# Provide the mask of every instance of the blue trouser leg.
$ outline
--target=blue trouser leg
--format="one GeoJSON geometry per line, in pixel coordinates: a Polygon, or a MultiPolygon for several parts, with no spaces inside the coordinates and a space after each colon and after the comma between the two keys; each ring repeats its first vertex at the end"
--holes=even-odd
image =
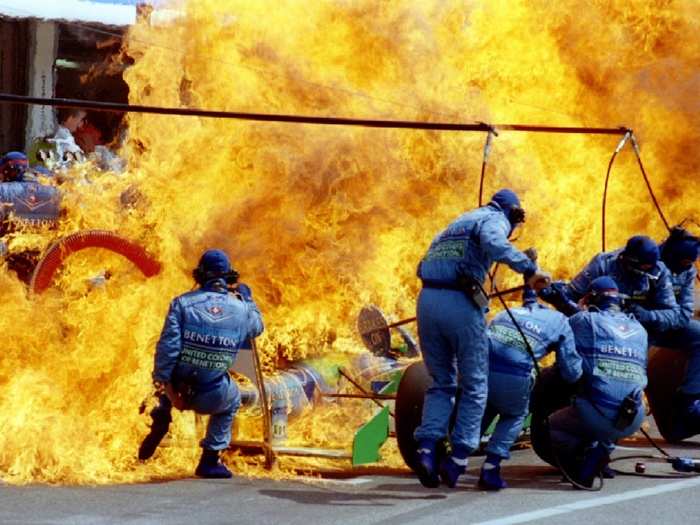
{"type": "Polygon", "coordinates": [[[507,460],[510,456],[509,451],[522,429],[525,418],[527,417],[532,380],[531,376],[520,376],[495,372],[489,372],[488,406],[498,413],[499,419],[485,451],[507,460]]]}
{"type": "Polygon", "coordinates": [[[671,348],[685,350],[689,355],[689,361],[684,382],[681,387],[682,392],[689,395],[700,395],[700,321],[692,319],[687,326],[681,329],[671,330],[658,334],[654,334],[653,340],[654,344],[671,348]]]}
{"type": "Polygon", "coordinates": [[[225,375],[217,387],[209,391],[195,395],[189,402],[189,408],[200,414],[209,414],[210,417],[205,438],[200,443],[202,448],[210,450],[223,450],[227,448],[231,440],[232,425],[234,416],[240,405],[240,392],[229,376],[225,375]]]}
{"type": "Polygon", "coordinates": [[[431,440],[436,441],[447,437],[450,418],[454,407],[457,383],[456,353],[442,333],[439,318],[439,297],[433,297],[440,292],[433,290],[423,289],[419,294],[417,310],[418,332],[422,357],[432,381],[425,394],[421,425],[416,429],[414,436],[417,441],[424,440],[431,440]]]}
{"type": "Polygon", "coordinates": [[[457,409],[455,427],[451,436],[452,445],[469,453],[479,445],[480,427],[486,402],[487,388],[488,351],[484,313],[463,293],[449,290],[422,289],[418,302],[418,326],[423,358],[433,381],[425,396],[422,424],[416,429],[415,438],[437,440],[446,436],[456,394],[458,373],[462,393],[457,409]]]}
{"type": "Polygon", "coordinates": [[[614,448],[614,444],[618,439],[629,436],[638,430],[645,416],[643,407],[640,407],[634,420],[629,426],[621,430],[615,428],[613,422],[614,414],[610,413],[601,414],[585,399],[577,398],[573,406],[567,407],[556,412],[550,416],[549,421],[552,440],[552,446],[559,458],[572,457],[583,447],[591,444],[597,441],[607,448],[610,453],[614,448]]]}

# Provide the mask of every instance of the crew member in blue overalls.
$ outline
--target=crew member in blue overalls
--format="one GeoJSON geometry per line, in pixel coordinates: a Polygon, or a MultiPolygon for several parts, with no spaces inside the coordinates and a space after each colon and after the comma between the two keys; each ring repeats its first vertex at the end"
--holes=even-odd
{"type": "Polygon", "coordinates": [[[637,432],[645,416],[641,395],[647,383],[647,332],[639,322],[620,310],[620,297],[617,283],[609,276],[594,278],[583,301],[589,306],[587,310],[579,312],[569,319],[577,350],[583,359],[583,371],[580,393],[571,405],[552,414],[549,419],[553,452],[561,468],[577,483],[589,487],[607,464],[616,441],[637,432]]]}
{"type": "Polygon", "coordinates": [[[500,462],[510,457],[509,451],[522,429],[528,410],[531,391],[534,379],[534,358],[538,361],[553,350],[556,354],[556,365],[561,376],[567,383],[575,383],[582,375],[582,360],[575,347],[573,335],[566,315],[537,303],[537,294],[527,285],[524,290],[522,307],[510,309],[516,325],[506,311],[499,313],[491,322],[488,332],[490,346],[489,357],[488,399],[482,429],[490,424],[495,416],[499,417],[486,449],[487,455],[481,471],[479,487],[486,490],[499,490],[507,486],[500,474],[500,462]],[[528,339],[526,344],[522,334],[528,339]]]}
{"type": "Polygon", "coordinates": [[[231,266],[228,256],[222,250],[212,249],[203,254],[193,275],[200,288],[175,298],[171,303],[156,349],[153,381],[159,393],[159,405],[150,413],[153,420],[151,431],[141,444],[138,457],[143,460],[152,456],[168,429],[171,419],[171,407],[210,415],[206,435],[200,444],[203,450],[195,475],[207,478],[229,478],[233,475],[219,460],[219,453],[230,444],[232,422],[240,403],[240,392],[227,372],[233,364],[240,348],[244,348],[263,331],[262,319],[248,286],[237,282],[238,274],[231,266]]]}
{"type": "Polygon", "coordinates": [[[596,278],[602,276],[609,276],[617,283],[620,293],[625,295],[630,299],[625,308],[631,314],[651,333],[660,333],[683,325],[681,309],[675,299],[671,275],[665,264],[660,259],[660,252],[657,244],[648,237],[639,235],[630,238],[623,249],[598,254],[589,263],[566,287],[565,292],[570,300],[578,301],[586,294],[591,282],[596,278]]]}
{"type": "Polygon", "coordinates": [[[680,309],[680,322],[672,329],[662,332],[650,332],[651,344],[684,350],[690,354],[684,381],[673,401],[673,440],[682,440],[700,433],[700,321],[693,319],[695,302],[694,289],[697,272],[695,266],[700,250],[700,240],[679,226],[672,228],[669,236],[660,246],[661,259],[670,271],[674,294],[680,309]]]}
{"type": "MultiPolygon", "coordinates": [[[[24,231],[38,229],[44,230],[54,228],[59,218],[61,199],[57,187],[40,183],[30,170],[26,156],[20,152],[8,152],[0,160],[0,237],[4,237],[19,229],[24,231]]],[[[21,252],[9,253],[9,248],[4,239],[0,238],[0,256],[5,257],[8,268],[16,272],[21,280],[28,281],[40,255],[39,250],[25,249],[21,252]]]]}
{"type": "Polygon", "coordinates": [[[423,282],[417,305],[418,332],[423,359],[433,382],[426,392],[421,425],[416,430],[414,436],[417,443],[417,470],[420,481],[425,487],[438,487],[441,478],[449,487],[454,487],[459,476],[465,472],[468,457],[479,444],[481,423],[487,398],[488,353],[485,314],[488,301],[483,292],[482,284],[494,261],[503,262],[538,285],[548,278],[529,257],[512,246],[508,239],[515,227],[524,221],[524,212],[515,193],[507,188],[497,192],[487,205],[461,215],[433,240],[418,268],[418,276],[423,282]],[[438,464],[436,458],[437,443],[447,437],[459,379],[462,392],[456,411],[455,426],[450,436],[451,453],[438,464]]]}
{"type": "Polygon", "coordinates": [[[1,204],[0,215],[3,220],[2,234],[7,233],[19,225],[23,227],[42,226],[54,226],[60,212],[60,195],[56,187],[39,183],[29,168],[27,157],[22,152],[9,152],[0,159],[0,206],[1,204]]]}

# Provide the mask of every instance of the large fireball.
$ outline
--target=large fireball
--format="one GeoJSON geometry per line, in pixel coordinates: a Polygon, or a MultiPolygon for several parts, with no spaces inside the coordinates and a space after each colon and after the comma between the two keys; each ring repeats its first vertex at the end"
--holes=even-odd
{"type": "MultiPolygon", "coordinates": [[[[171,446],[156,460],[140,466],[134,456],[147,425],[137,409],[149,389],[154,344],[170,299],[193,286],[189,273],[205,247],[226,248],[263,312],[267,329],[260,341],[270,369],[276,356],[294,359],[326,352],[359,350],[354,318],[361,307],[371,302],[399,317],[413,315],[418,286],[414,269],[433,235],[459,214],[476,205],[484,133],[404,131],[249,122],[131,114],[128,140],[121,153],[130,167],[120,179],[107,175],[65,187],[68,216],[57,234],[88,228],[109,229],[142,243],[163,262],[163,273],[149,280],[100,252],[83,254],[70,261],[54,290],[31,298],[12,273],[0,272],[0,326],[5,344],[0,363],[0,478],[8,482],[107,483],[189,475],[198,454],[190,414],[178,415],[171,446]],[[97,274],[109,266],[114,276],[104,288],[86,291],[83,276],[97,274]],[[119,195],[130,186],[139,196],[135,205],[125,209],[119,195]]],[[[126,73],[131,103],[255,112],[411,120],[632,127],[641,142],[642,155],[660,203],[672,223],[694,216],[698,198],[700,45],[695,1],[543,1],[435,2],[194,0],[170,6],[178,14],[162,25],[141,21],[129,30],[124,49],[136,62],[126,73]]],[[[561,278],[569,277],[600,249],[600,208],[606,164],[620,137],[503,132],[495,139],[486,179],[487,194],[507,185],[520,193],[529,217],[518,245],[538,247],[541,265],[561,278]]],[[[629,147],[622,151],[613,170],[608,213],[608,247],[618,247],[630,234],[645,233],[661,240],[664,233],[629,147]]]]}

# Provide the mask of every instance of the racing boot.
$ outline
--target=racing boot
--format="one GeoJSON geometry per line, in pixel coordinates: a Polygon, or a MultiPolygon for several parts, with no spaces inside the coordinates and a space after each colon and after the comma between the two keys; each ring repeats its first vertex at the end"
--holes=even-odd
{"type": "Polygon", "coordinates": [[[144,439],[139,447],[138,456],[139,460],[144,461],[152,457],[161,441],[167,433],[172,420],[171,411],[171,407],[169,403],[164,403],[161,399],[161,403],[151,411],[152,425],[149,433],[144,439]]]}
{"type": "Polygon", "coordinates": [[[430,440],[424,439],[419,441],[416,453],[416,470],[420,483],[427,488],[438,488],[440,481],[437,473],[436,462],[436,442],[430,440]]]}
{"type": "Polygon", "coordinates": [[[591,488],[595,479],[601,474],[605,466],[609,463],[610,459],[608,450],[602,444],[598,444],[585,451],[582,464],[577,474],[577,482],[586,487],[591,488]]]}
{"type": "Polygon", "coordinates": [[[468,462],[468,451],[459,446],[454,446],[451,454],[447,456],[441,461],[439,474],[442,482],[450,488],[454,488],[460,475],[465,473],[468,462]]]}
{"type": "Polygon", "coordinates": [[[478,483],[478,487],[484,490],[496,491],[507,488],[507,483],[500,477],[500,467],[501,457],[490,453],[488,453],[485,461],[482,467],[478,483]]]}
{"type": "Polygon", "coordinates": [[[614,479],[616,476],[615,471],[607,465],[605,465],[602,470],[602,475],[604,479],[614,479]]]}
{"type": "Polygon", "coordinates": [[[213,479],[227,479],[232,477],[231,471],[223,464],[219,460],[219,451],[215,450],[203,449],[202,455],[194,474],[199,477],[213,479]]]}

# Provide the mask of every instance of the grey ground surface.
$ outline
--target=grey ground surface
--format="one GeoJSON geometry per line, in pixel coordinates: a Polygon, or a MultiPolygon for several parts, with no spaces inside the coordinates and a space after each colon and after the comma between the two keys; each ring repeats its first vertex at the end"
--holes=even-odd
{"type": "MultiPolygon", "coordinates": [[[[700,478],[658,479],[623,476],[607,481],[602,492],[578,492],[562,482],[553,469],[539,461],[530,449],[516,451],[502,470],[511,487],[499,493],[487,493],[474,488],[482,457],[472,458],[468,473],[456,489],[423,489],[409,473],[364,469],[357,474],[314,481],[302,478],[297,481],[250,480],[243,478],[221,481],[187,479],[140,484],[90,487],[0,486],[0,524],[148,524],[157,523],[202,525],[211,523],[290,524],[370,523],[374,524],[527,523],[607,524],[700,523],[700,478]]],[[[641,441],[626,444],[615,455],[654,453],[652,449],[641,441]]],[[[700,441],[669,450],[700,458],[700,441]]],[[[671,472],[666,464],[647,462],[647,473],[666,474],[671,472]]],[[[634,469],[634,460],[616,463],[619,468],[630,471],[634,469]]]]}

